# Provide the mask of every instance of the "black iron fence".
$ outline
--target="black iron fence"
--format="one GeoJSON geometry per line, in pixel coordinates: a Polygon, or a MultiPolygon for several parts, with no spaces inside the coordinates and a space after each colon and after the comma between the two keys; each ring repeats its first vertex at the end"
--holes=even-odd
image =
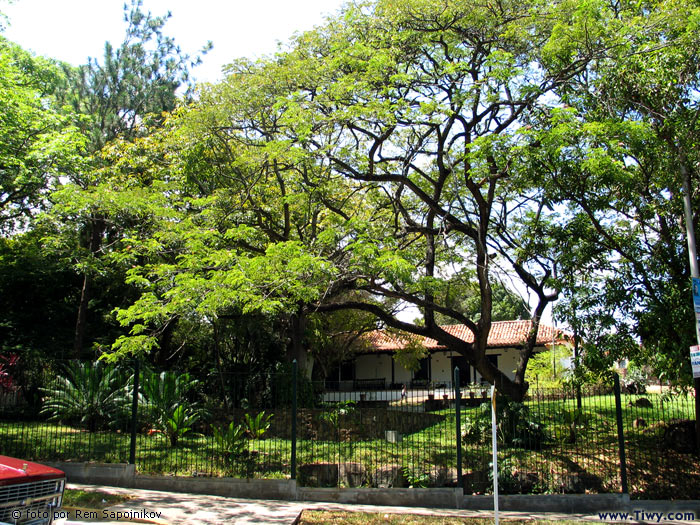
{"type": "MultiPolygon", "coordinates": [[[[36,388],[4,392],[0,420],[0,453],[31,460],[121,462],[135,463],[139,473],[191,476],[226,476],[244,478],[296,478],[300,484],[311,486],[426,487],[463,485],[466,494],[492,492],[491,405],[488,390],[480,385],[455,389],[449,384],[384,385],[362,384],[348,391],[330,390],[300,377],[292,367],[259,376],[226,374],[215,371],[197,378],[190,374],[146,369],[130,364],[115,365],[70,362],[47,366],[46,376],[36,388]]],[[[694,399],[692,394],[660,388],[643,394],[622,392],[613,385],[571,389],[531,389],[523,403],[496,399],[499,488],[502,493],[572,493],[629,491],[632,496],[668,498],[700,498],[700,464],[694,431],[694,399]]]]}

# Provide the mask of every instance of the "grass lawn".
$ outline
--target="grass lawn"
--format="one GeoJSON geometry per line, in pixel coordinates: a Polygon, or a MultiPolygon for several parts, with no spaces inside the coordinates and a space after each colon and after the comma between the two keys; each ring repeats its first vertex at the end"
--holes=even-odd
{"type": "MultiPolygon", "coordinates": [[[[410,484],[418,486],[439,486],[456,482],[455,411],[453,407],[425,414],[420,404],[389,408],[385,412],[357,407],[353,412],[339,417],[336,427],[323,427],[323,410],[306,411],[298,424],[297,457],[299,465],[311,463],[358,463],[370,476],[365,483],[372,485],[371,474],[390,465],[400,465],[410,484]],[[403,440],[393,444],[383,438],[385,430],[402,430],[403,440]],[[387,427],[391,425],[407,425],[408,430],[387,427]]],[[[576,400],[551,396],[533,397],[526,402],[529,409],[528,420],[544,425],[546,439],[540,450],[501,446],[499,452],[499,485],[504,492],[517,490],[525,485],[529,493],[554,493],[574,490],[583,483],[592,492],[619,492],[619,459],[614,397],[607,395],[583,395],[581,413],[576,415],[576,400]]],[[[693,418],[694,402],[692,396],[677,396],[670,400],[662,394],[648,394],[649,407],[634,405],[637,396],[623,396],[623,411],[630,492],[647,497],[700,497],[700,461],[697,456],[676,453],[661,446],[661,437],[669,421],[693,418]]],[[[137,468],[140,473],[188,476],[221,476],[275,478],[290,478],[291,444],[288,428],[277,428],[267,439],[246,441],[246,452],[232,462],[224,461],[210,431],[185,435],[174,448],[163,434],[139,434],[137,441],[137,468]]],[[[56,423],[40,422],[0,422],[0,453],[37,461],[61,460],[72,461],[128,462],[130,434],[106,431],[92,433],[56,423]]],[[[491,491],[489,476],[491,456],[490,429],[463,443],[463,472],[472,493],[483,493],[491,491]]],[[[488,405],[462,408],[462,426],[480,418],[490,420],[488,405]]]]}
{"type": "Polygon", "coordinates": [[[75,489],[66,489],[64,493],[63,502],[63,507],[73,507],[89,509],[101,509],[118,504],[131,499],[128,495],[115,494],[99,491],[86,491],[75,489]]]}

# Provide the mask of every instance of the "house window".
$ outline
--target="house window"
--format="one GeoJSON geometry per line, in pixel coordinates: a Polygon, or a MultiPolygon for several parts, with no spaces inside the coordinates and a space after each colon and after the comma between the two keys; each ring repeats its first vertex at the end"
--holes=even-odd
{"type": "Polygon", "coordinates": [[[339,390],[341,386],[341,382],[348,381],[352,381],[355,379],[354,375],[354,361],[346,361],[332,368],[329,375],[327,376],[325,381],[326,389],[331,390],[339,390]]]}
{"type": "Polygon", "coordinates": [[[430,371],[430,356],[420,360],[419,363],[420,368],[414,373],[414,380],[424,380],[429,381],[431,376],[430,371]]]}
{"type": "Polygon", "coordinates": [[[498,355],[487,355],[486,357],[489,362],[495,367],[498,368],[498,355]]]}
{"type": "Polygon", "coordinates": [[[469,364],[464,356],[456,356],[451,358],[451,372],[452,370],[451,380],[454,381],[454,372],[455,368],[459,367],[459,386],[463,386],[468,385],[471,381],[471,369],[469,364]]]}
{"type": "Polygon", "coordinates": [[[339,378],[342,381],[350,381],[355,379],[354,374],[355,371],[354,366],[354,361],[345,361],[340,365],[339,378]]]}

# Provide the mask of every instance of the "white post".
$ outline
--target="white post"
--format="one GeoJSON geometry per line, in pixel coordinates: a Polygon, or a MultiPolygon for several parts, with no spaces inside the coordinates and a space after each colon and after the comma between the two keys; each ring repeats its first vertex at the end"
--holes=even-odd
{"type": "Polygon", "coordinates": [[[496,411],[496,404],[495,387],[493,384],[491,387],[492,423],[492,450],[493,478],[494,500],[494,513],[495,525],[499,525],[498,487],[498,476],[497,453],[497,434],[496,411]]]}
{"type": "MultiPolygon", "coordinates": [[[[684,212],[688,247],[691,277],[696,278],[700,278],[700,265],[698,261],[698,256],[694,229],[693,224],[693,214],[691,197],[692,191],[690,181],[690,174],[684,162],[681,162],[681,171],[683,178],[683,192],[684,212]]],[[[694,378],[695,400],[695,409],[696,443],[700,450],[700,378],[694,378]]],[[[700,346],[700,320],[695,312],[695,319],[696,340],[700,346]]]]}

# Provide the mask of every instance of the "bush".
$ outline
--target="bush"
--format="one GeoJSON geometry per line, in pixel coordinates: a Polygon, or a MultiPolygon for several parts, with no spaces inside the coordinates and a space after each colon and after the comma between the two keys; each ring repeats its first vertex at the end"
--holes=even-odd
{"type": "Polygon", "coordinates": [[[245,449],[245,429],[240,425],[235,425],[233,421],[229,425],[219,428],[213,427],[214,438],[217,448],[218,453],[231,472],[233,469],[233,465],[242,455],[245,449]]]}
{"type": "Polygon", "coordinates": [[[116,426],[127,421],[129,417],[129,406],[130,398],[128,392],[131,377],[112,365],[107,365],[101,362],[81,362],[73,361],[66,365],[63,371],[50,386],[41,389],[44,396],[43,406],[40,413],[53,421],[59,420],[69,424],[82,424],[91,432],[116,426]]]}
{"type": "Polygon", "coordinates": [[[186,373],[162,372],[160,374],[146,369],[142,374],[142,381],[141,392],[143,409],[142,413],[148,424],[165,433],[168,437],[172,446],[177,446],[179,438],[192,430],[194,423],[202,416],[202,411],[198,406],[187,399],[189,393],[199,382],[186,373]]]}
{"type": "Polygon", "coordinates": [[[244,419],[247,435],[252,439],[262,439],[264,435],[270,427],[271,423],[270,422],[273,416],[272,414],[266,414],[263,410],[254,417],[247,413],[245,414],[244,419]]]}
{"type": "Polygon", "coordinates": [[[489,414],[488,420],[483,413],[481,415],[473,416],[466,416],[463,424],[462,425],[462,437],[465,444],[474,444],[486,442],[490,436],[491,428],[491,419],[489,414]]]}
{"type": "MultiPolygon", "coordinates": [[[[497,421],[497,433],[499,442],[506,447],[514,447],[535,450],[539,450],[547,440],[544,425],[531,420],[529,408],[522,403],[511,401],[499,395],[497,401],[496,417],[497,421]]],[[[466,444],[471,443],[485,443],[491,436],[491,410],[484,410],[474,415],[466,416],[462,428],[462,435],[466,444]]]]}
{"type": "Polygon", "coordinates": [[[518,402],[514,402],[500,396],[497,401],[497,411],[498,433],[500,441],[505,445],[520,448],[535,450],[541,449],[546,439],[545,429],[544,425],[531,420],[529,408],[525,404],[518,402]]]}

